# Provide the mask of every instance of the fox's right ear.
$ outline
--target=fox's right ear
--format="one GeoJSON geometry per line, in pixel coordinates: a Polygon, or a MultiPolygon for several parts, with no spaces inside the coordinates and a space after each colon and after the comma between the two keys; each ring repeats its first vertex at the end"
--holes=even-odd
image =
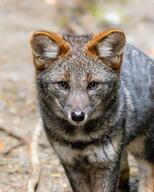
{"type": "Polygon", "coordinates": [[[125,45],[125,35],[122,31],[117,29],[112,29],[114,30],[109,30],[105,31],[93,36],[93,37],[86,45],[85,53],[93,57],[97,56],[100,58],[104,59],[105,61],[104,63],[113,69],[119,70],[118,69],[120,68],[122,61],[125,45]]]}
{"type": "Polygon", "coordinates": [[[56,59],[61,56],[65,56],[69,51],[70,50],[70,46],[69,43],[64,40],[63,37],[55,33],[44,31],[40,31],[33,33],[30,40],[32,51],[34,58],[34,63],[36,67],[36,69],[42,69],[46,67],[48,62],[46,61],[51,61],[56,59]]]}

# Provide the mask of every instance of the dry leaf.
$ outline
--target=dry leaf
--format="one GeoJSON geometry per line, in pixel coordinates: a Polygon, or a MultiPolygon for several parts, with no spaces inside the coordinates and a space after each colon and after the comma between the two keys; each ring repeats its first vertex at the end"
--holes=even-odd
{"type": "Polygon", "coordinates": [[[4,150],[4,144],[0,139],[0,152],[3,152],[4,150]]]}

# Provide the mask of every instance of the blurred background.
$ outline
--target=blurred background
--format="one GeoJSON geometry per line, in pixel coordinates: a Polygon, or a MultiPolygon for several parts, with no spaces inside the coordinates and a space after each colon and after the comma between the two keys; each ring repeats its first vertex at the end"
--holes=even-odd
{"type": "MultiPolygon", "coordinates": [[[[127,37],[127,41],[138,47],[152,57],[154,57],[154,0],[64,0],[0,0],[0,192],[23,192],[27,191],[27,185],[30,173],[30,157],[28,144],[31,140],[33,131],[39,118],[35,87],[35,73],[32,61],[29,39],[31,33],[36,30],[43,29],[61,33],[73,33],[77,34],[98,32],[108,28],[117,27],[123,29],[127,37]]],[[[39,156],[41,164],[41,174],[37,192],[64,192],[71,191],[66,178],[57,158],[47,142],[44,132],[41,132],[41,137],[39,141],[39,156]]]]}

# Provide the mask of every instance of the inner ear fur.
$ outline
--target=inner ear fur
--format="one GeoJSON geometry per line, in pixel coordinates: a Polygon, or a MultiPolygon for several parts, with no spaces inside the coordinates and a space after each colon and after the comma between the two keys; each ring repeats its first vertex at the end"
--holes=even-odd
{"type": "Polygon", "coordinates": [[[38,31],[36,32],[35,32],[31,35],[30,42],[34,59],[34,63],[36,67],[36,69],[41,69],[46,68],[47,64],[48,63],[46,59],[50,59],[51,60],[56,59],[60,56],[65,56],[69,53],[70,49],[70,44],[64,40],[62,36],[52,32],[44,31],[38,31]]]}
{"type": "Polygon", "coordinates": [[[122,31],[117,29],[115,29],[111,30],[105,31],[93,36],[91,40],[86,44],[85,48],[85,52],[88,56],[92,57],[96,57],[97,56],[100,58],[104,59],[104,64],[105,64],[114,69],[119,69],[122,62],[123,55],[124,51],[125,43],[125,35],[122,31]]]}
{"type": "Polygon", "coordinates": [[[125,46],[125,42],[126,40],[125,35],[121,30],[115,29],[111,29],[113,30],[109,30],[101,32],[96,35],[93,36],[91,40],[87,43],[85,47],[85,51],[88,55],[92,56],[96,56],[98,53],[97,54],[97,49],[96,49],[98,44],[102,41],[106,39],[108,37],[113,34],[119,34],[120,39],[119,40],[121,41],[121,45],[124,46],[125,46]]]}
{"type": "Polygon", "coordinates": [[[35,43],[35,37],[38,36],[43,36],[47,37],[52,40],[54,41],[59,45],[60,49],[62,55],[64,55],[69,52],[70,48],[70,44],[64,40],[62,36],[53,32],[43,31],[36,31],[38,32],[34,32],[31,37],[30,40],[30,42],[33,48],[33,44],[35,43]]]}

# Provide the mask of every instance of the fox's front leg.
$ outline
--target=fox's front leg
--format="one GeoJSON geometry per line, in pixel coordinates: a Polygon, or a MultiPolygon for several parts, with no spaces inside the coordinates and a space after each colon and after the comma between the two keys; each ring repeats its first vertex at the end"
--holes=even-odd
{"type": "Polygon", "coordinates": [[[93,165],[85,167],[83,169],[79,166],[75,167],[65,166],[64,165],[66,173],[72,187],[73,191],[74,192],[116,192],[117,188],[118,178],[118,166],[116,169],[110,168],[103,168],[104,165],[101,166],[101,164],[98,166],[93,165]]]}
{"type": "Polygon", "coordinates": [[[95,192],[90,189],[90,178],[85,169],[86,168],[83,168],[79,166],[71,167],[73,166],[63,164],[63,165],[65,169],[65,171],[71,185],[73,192],[95,192]]]}
{"type": "Polygon", "coordinates": [[[91,191],[94,192],[115,192],[117,191],[117,187],[119,171],[118,165],[116,168],[107,168],[97,167],[92,170],[91,175],[91,191]]]}
{"type": "Polygon", "coordinates": [[[118,137],[111,140],[107,144],[95,149],[92,154],[90,160],[93,161],[93,164],[91,165],[90,174],[91,185],[90,188],[92,192],[116,192],[119,181],[120,163],[121,156],[123,149],[122,144],[121,146],[122,140],[118,137]]]}

